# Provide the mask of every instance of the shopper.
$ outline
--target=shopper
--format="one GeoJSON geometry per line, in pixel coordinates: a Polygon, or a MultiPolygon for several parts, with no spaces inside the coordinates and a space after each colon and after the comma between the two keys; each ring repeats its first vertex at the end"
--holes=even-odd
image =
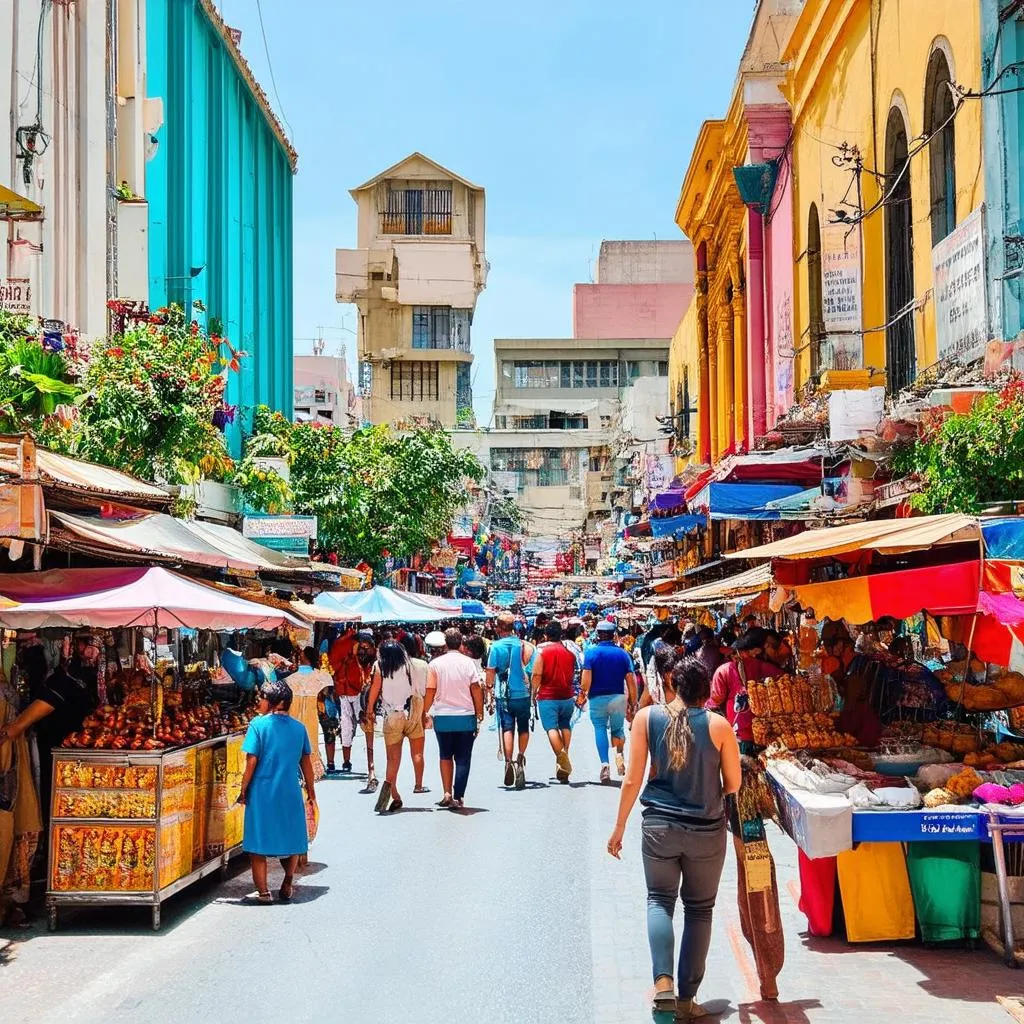
{"type": "Polygon", "coordinates": [[[447,650],[433,659],[428,666],[424,714],[431,716],[438,743],[443,794],[439,807],[463,808],[470,770],[473,746],[483,714],[482,681],[472,660],[460,652],[462,637],[458,629],[448,629],[444,635],[447,650]]]}
{"type": "Polygon", "coordinates": [[[706,1013],[694,1000],[703,978],[711,937],[712,915],[726,853],[725,795],[738,792],[742,778],[737,741],[727,721],[703,707],[709,693],[708,675],[694,659],[683,659],[673,669],[672,680],[676,695],[669,706],[653,705],[640,711],[632,726],[629,770],[623,783],[616,826],[608,842],[608,853],[619,859],[626,822],[639,795],[643,807],[642,852],[647,890],[647,921],[655,989],[654,1009],[675,1012],[677,1021],[689,1021],[706,1013]],[[677,972],[673,970],[674,943],[673,918],[676,900],[681,897],[684,908],[684,925],[677,972]]]}
{"type": "Polygon", "coordinates": [[[601,764],[600,779],[601,783],[610,782],[609,752],[609,732],[614,749],[618,774],[624,775],[625,720],[631,719],[636,707],[637,695],[635,675],[631,656],[615,644],[616,625],[613,621],[605,620],[597,624],[597,643],[586,649],[580,691],[577,702],[580,707],[590,700],[590,717],[594,728],[596,745],[601,764]]]}
{"type": "Polygon", "coordinates": [[[710,678],[725,660],[721,654],[719,644],[712,629],[707,626],[701,626],[697,631],[697,644],[694,656],[701,662],[710,678]]]}
{"type": "Polygon", "coordinates": [[[671,680],[671,673],[676,663],[680,660],[676,648],[659,641],[655,644],[647,675],[647,683],[639,703],[639,709],[655,704],[664,705],[670,704],[674,699],[675,695],[671,680]]]}
{"type": "Polygon", "coordinates": [[[329,685],[324,687],[317,695],[317,712],[324,743],[325,752],[327,759],[326,770],[328,774],[336,772],[335,756],[336,752],[336,741],[340,726],[340,708],[336,697],[333,679],[329,685]]]}
{"type": "Polygon", "coordinates": [[[749,682],[773,677],[778,674],[778,668],[762,659],[766,632],[759,627],[752,627],[732,641],[733,658],[720,666],[712,676],[708,709],[722,711],[734,729],[743,753],[753,755],[756,751],[753,736],[753,717],[749,707],[747,688],[749,682]]]}
{"type": "Polygon", "coordinates": [[[560,783],[568,784],[572,770],[569,753],[575,707],[573,681],[577,665],[575,655],[562,643],[562,626],[554,619],[545,628],[546,642],[539,647],[532,674],[532,689],[534,699],[537,703],[541,723],[547,735],[556,760],[556,778],[560,783]]]}
{"type": "Polygon", "coordinates": [[[247,757],[238,801],[245,806],[242,849],[250,855],[255,892],[246,897],[246,901],[267,904],[274,902],[268,887],[268,857],[280,858],[285,874],[279,893],[282,902],[291,902],[298,859],[308,851],[307,824],[299,778],[300,771],[305,784],[307,802],[316,805],[310,743],[305,727],[289,714],[292,698],[291,688],[281,680],[261,684],[257,708],[260,715],[250,723],[242,748],[247,757]]]}
{"type": "MultiPolygon", "coordinates": [[[[339,702],[343,760],[341,771],[349,774],[352,770],[351,755],[353,742],[358,727],[366,721],[363,712],[363,696],[368,686],[376,656],[372,631],[349,629],[336,640],[330,649],[329,660],[334,675],[336,696],[339,702]]],[[[368,789],[375,790],[377,786],[373,760],[373,731],[366,734],[367,748],[368,789]]]]}
{"type": "Polygon", "coordinates": [[[510,613],[501,613],[496,622],[498,638],[492,645],[488,658],[486,674],[487,706],[495,709],[498,717],[502,751],[505,763],[504,786],[521,789],[525,787],[526,753],[530,737],[531,700],[526,668],[533,657],[535,647],[514,635],[515,619],[510,613]],[[513,760],[514,744],[518,738],[518,756],[513,760]]]}
{"type": "MultiPolygon", "coordinates": [[[[409,666],[412,677],[414,692],[425,698],[428,664],[420,655],[419,638],[413,633],[403,632],[400,639],[409,660],[409,666]]],[[[422,735],[419,739],[410,739],[410,748],[414,772],[414,794],[425,794],[431,792],[424,784],[424,739],[422,735]]]]}
{"type": "Polygon", "coordinates": [[[403,739],[409,739],[411,753],[418,745],[421,762],[424,742],[423,707],[425,691],[417,692],[410,661],[403,646],[394,640],[387,640],[381,644],[369,691],[368,706],[375,707],[380,700],[383,719],[383,732],[387,759],[386,776],[375,805],[376,812],[397,811],[404,805],[397,789],[397,778],[401,763],[403,739]]]}

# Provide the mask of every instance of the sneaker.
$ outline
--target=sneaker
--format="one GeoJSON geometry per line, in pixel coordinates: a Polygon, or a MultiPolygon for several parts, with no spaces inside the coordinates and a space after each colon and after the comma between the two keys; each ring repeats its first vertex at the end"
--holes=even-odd
{"type": "Polygon", "coordinates": [[[512,787],[516,780],[515,766],[511,760],[506,760],[505,764],[504,781],[504,787],[512,787]]]}
{"type": "Polygon", "coordinates": [[[572,771],[572,764],[567,750],[563,749],[556,757],[556,763],[558,767],[564,775],[566,782],[572,771]]]}
{"type": "Polygon", "coordinates": [[[343,763],[341,770],[342,773],[352,773],[352,766],[351,762],[347,761],[343,763]]]}
{"type": "Polygon", "coordinates": [[[526,786],[525,769],[525,757],[521,754],[515,766],[514,777],[514,788],[518,791],[524,790],[526,786]]]}
{"type": "Polygon", "coordinates": [[[329,774],[335,773],[337,769],[334,763],[328,762],[326,768],[326,772],[329,774]]]}
{"type": "Polygon", "coordinates": [[[392,790],[392,784],[386,780],[380,789],[375,805],[375,812],[382,813],[386,810],[390,802],[392,790]]]}
{"type": "Polygon", "coordinates": [[[599,778],[601,783],[609,783],[611,778],[609,766],[606,764],[602,764],[599,778]]]}
{"type": "Polygon", "coordinates": [[[616,751],[615,758],[617,772],[620,777],[624,776],[625,772],[625,761],[623,753],[616,751]]]}
{"type": "Polygon", "coordinates": [[[679,998],[676,1003],[675,1020],[679,1024],[688,1024],[688,1022],[709,1016],[709,1011],[700,1005],[695,999],[691,998],[687,999],[679,998]]]}
{"type": "Polygon", "coordinates": [[[460,798],[453,798],[450,805],[451,809],[462,809],[464,806],[464,800],[460,798]]]}

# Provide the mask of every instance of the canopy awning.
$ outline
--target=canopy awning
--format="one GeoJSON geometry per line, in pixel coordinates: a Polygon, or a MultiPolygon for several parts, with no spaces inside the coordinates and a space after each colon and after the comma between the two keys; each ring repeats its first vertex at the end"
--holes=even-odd
{"type": "Polygon", "coordinates": [[[699,527],[705,527],[707,524],[706,515],[682,514],[677,516],[654,518],[650,520],[651,535],[656,538],[674,537],[699,527]]]}
{"type": "Polygon", "coordinates": [[[42,216],[43,210],[41,206],[26,197],[22,196],[6,186],[0,184],[0,219],[36,219],[42,216]]]}
{"type": "Polygon", "coordinates": [[[957,563],[852,577],[845,579],[778,589],[775,603],[781,606],[783,600],[792,599],[802,607],[813,609],[816,619],[843,619],[857,626],[889,615],[900,620],[924,611],[936,616],[973,615],[978,611],[981,580],[981,562],[976,560],[957,563]]]}
{"type": "Polygon", "coordinates": [[[722,482],[749,482],[758,481],[779,483],[788,482],[798,482],[809,483],[822,478],[824,461],[830,454],[827,448],[813,447],[792,447],[769,451],[758,451],[729,457],[721,463],[715,475],[716,480],[722,482]]]}
{"type": "MultiPolygon", "coordinates": [[[[768,507],[768,503],[793,496],[803,490],[799,485],[791,484],[736,483],[709,482],[690,502],[691,509],[707,509],[713,520],[731,519],[761,521],[781,519],[780,511],[768,507]]],[[[742,552],[745,557],[750,552],[742,552]]]]}
{"type": "Polygon", "coordinates": [[[981,527],[986,547],[987,557],[995,559],[1011,559],[1024,560],[1024,517],[1006,517],[1008,518],[986,519],[981,521],[981,527]]]}
{"type": "Polygon", "coordinates": [[[981,531],[978,520],[970,515],[948,514],[900,520],[884,520],[846,525],[804,532],[769,544],[724,554],[726,558],[774,559],[802,559],[825,558],[854,552],[869,551],[891,554],[927,549],[937,545],[981,540],[981,531]]]}
{"type": "Polygon", "coordinates": [[[683,504],[685,500],[685,489],[669,489],[653,495],[650,503],[650,507],[656,510],[666,510],[675,508],[683,504]]]}
{"type": "Polygon", "coordinates": [[[416,595],[379,586],[375,586],[367,590],[354,592],[324,592],[315,598],[314,605],[366,623],[429,623],[462,616],[461,602],[443,600],[447,608],[433,607],[422,599],[425,595],[416,595]]]}
{"type": "Polygon", "coordinates": [[[152,627],[207,629],[222,631],[250,629],[273,629],[286,623],[307,629],[306,623],[288,613],[228,594],[161,568],[73,569],[0,575],[0,625],[10,629],[152,627]]]}
{"type": "Polygon", "coordinates": [[[643,602],[646,606],[659,607],[685,606],[703,607],[726,603],[757,595],[768,590],[771,584],[771,572],[769,562],[727,578],[643,602]]]}

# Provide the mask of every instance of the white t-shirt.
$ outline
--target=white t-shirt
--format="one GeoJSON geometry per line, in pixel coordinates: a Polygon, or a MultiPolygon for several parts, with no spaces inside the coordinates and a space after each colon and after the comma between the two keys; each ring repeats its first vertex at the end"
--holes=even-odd
{"type": "Polygon", "coordinates": [[[294,697],[302,697],[315,696],[326,687],[333,687],[334,683],[333,678],[324,671],[304,665],[284,680],[291,689],[294,697]]]}
{"type": "Polygon", "coordinates": [[[395,711],[404,710],[406,703],[415,691],[415,680],[413,674],[412,661],[408,660],[394,675],[387,677],[381,674],[382,682],[381,697],[383,702],[385,714],[395,711]]]}
{"type": "Polygon", "coordinates": [[[481,670],[473,659],[457,651],[450,651],[430,661],[430,666],[436,677],[436,692],[434,701],[429,713],[433,716],[476,714],[470,686],[480,683],[481,670]]]}
{"type": "Polygon", "coordinates": [[[427,680],[427,674],[428,664],[425,660],[418,658],[410,658],[409,663],[411,671],[414,692],[421,697],[425,696],[427,680]]]}

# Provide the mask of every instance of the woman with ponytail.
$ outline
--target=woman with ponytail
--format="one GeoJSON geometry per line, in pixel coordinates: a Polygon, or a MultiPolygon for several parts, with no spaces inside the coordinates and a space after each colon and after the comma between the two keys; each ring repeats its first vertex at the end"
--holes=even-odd
{"type": "Polygon", "coordinates": [[[608,853],[619,859],[625,827],[638,796],[643,807],[642,852],[647,889],[647,920],[655,988],[654,1010],[675,1012],[675,1020],[687,1022],[705,1014],[694,998],[703,979],[711,935],[712,915],[726,852],[726,795],[739,791],[741,776],[738,742],[727,720],[703,707],[709,696],[711,682],[701,662],[685,657],[673,666],[671,680],[674,696],[669,704],[641,708],[632,725],[629,765],[622,785],[617,824],[608,843],[608,853]],[[672,921],[676,900],[681,897],[684,908],[684,924],[677,973],[674,969],[674,934],[672,921]]]}

